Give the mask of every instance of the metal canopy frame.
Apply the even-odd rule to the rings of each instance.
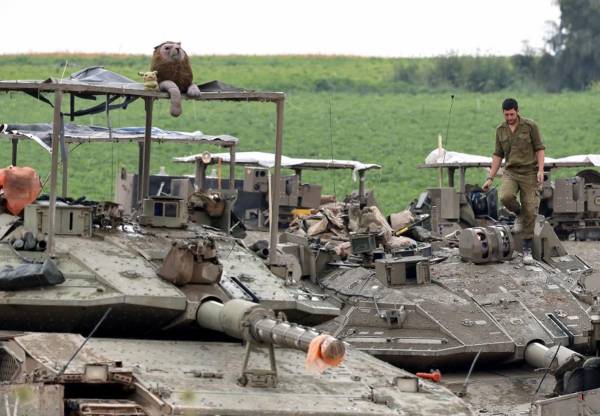
[[[282,166],[283,168],[293,170],[301,182],[303,170],[355,170],[357,166],[347,163],[341,163],[334,158],[335,164],[325,160],[304,158],[297,158],[305,161],[291,166]],[[195,163],[195,179],[197,183],[203,183],[206,176],[206,169],[208,165],[213,165],[218,163],[220,158],[211,154],[211,160],[207,163],[204,162],[201,154],[187,157],[176,157],[172,159],[176,163]],[[381,169],[380,165],[372,164],[365,168],[357,170],[359,178],[359,198],[364,198],[365,194],[365,190],[366,172],[373,169]],[[239,160],[233,161],[236,165],[244,167],[257,167],[268,168],[258,163]],[[230,177],[230,182],[235,178]]]
[[[123,85],[115,84],[100,85],[64,80],[58,82],[38,80],[34,81],[14,80],[12,81],[0,81],[0,91],[9,92],[13,91],[27,93],[34,96],[43,92],[54,93],[53,131],[52,138],[60,137],[60,131],[62,115],[61,107],[64,94],[112,95],[126,97],[138,97],[144,100],[145,116],[145,131],[141,158],[142,164],[142,196],[147,198],[149,187],[150,159],[152,138],[151,133],[153,117],[153,104],[156,99],[169,99],[169,94],[161,91],[144,90],[142,84]],[[193,100],[201,101],[271,102],[276,105],[275,159],[273,191],[271,195],[270,205],[273,218],[278,218],[279,207],[274,198],[280,193],[281,159],[283,144],[283,129],[285,96],[284,92],[230,91],[221,92],[201,92],[198,97]],[[59,140],[52,140],[52,156],[50,182],[48,254],[53,257],[55,253],[54,230],[56,207]],[[277,255],[276,251],[278,224],[272,221],[270,225],[270,241],[269,260],[270,264],[277,264]],[[181,97],[187,100],[192,100],[183,93]],[[231,161],[235,162],[235,151]],[[15,148],[13,144],[13,153]]]
[[[143,154],[144,134],[133,133],[127,134],[118,133],[116,132],[108,136],[103,136],[102,133],[96,132],[96,134],[88,135],[80,134],[74,135],[65,133],[63,143],[66,147],[70,144],[103,143],[131,143],[136,142],[139,148],[138,167],[138,176],[142,179]],[[230,155],[235,155],[235,150],[238,139],[228,135],[229,141],[224,135],[216,136],[201,134],[188,137],[183,136],[172,138],[158,137],[151,135],[151,142],[166,143],[206,144],[225,148],[229,148]],[[27,133],[16,132],[6,132],[0,133],[0,139],[9,139],[12,143],[12,155],[11,164],[17,166],[18,146],[19,140],[32,140],[31,135]],[[62,173],[62,183],[61,190],[63,199],[68,196],[68,149],[61,153]],[[138,188],[138,199],[142,200],[142,190]],[[235,169],[234,165],[230,163],[229,169]]]
[[[121,136],[116,134],[111,138],[105,137],[80,135],[76,136],[69,135],[65,135],[65,144],[106,143],[122,143],[143,142],[145,138],[143,134],[135,135]],[[218,139],[223,136],[204,135],[206,138],[200,136],[187,138],[168,138],[153,136],[151,138],[152,142],[163,143],[173,143],[202,144],[213,145],[226,148],[237,145],[234,141],[229,141]],[[28,135],[17,133],[6,133],[0,133],[0,139],[6,138],[12,140],[32,140]]]

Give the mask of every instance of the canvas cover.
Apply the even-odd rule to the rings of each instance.
[[[295,158],[284,156],[281,157],[282,167],[287,168],[314,169],[351,169],[355,171],[374,169],[380,169],[380,165],[365,163],[358,161],[348,160],[326,159]],[[255,165],[270,168],[275,166],[275,156],[273,153],[259,152],[237,152],[235,156],[235,163],[241,165]],[[202,157],[202,154],[189,155],[191,156],[175,157],[173,161],[183,163],[194,163],[196,159]],[[218,153],[212,155],[213,160],[220,159],[224,162],[230,162],[230,157],[229,153]]]
[[[426,167],[436,167],[442,164],[481,164],[481,166],[490,166],[492,161],[492,157],[449,151],[436,148],[429,153],[425,160]],[[545,157],[545,164],[554,164],[556,165],[572,163],[580,164],[582,166],[590,165],[595,167],[600,166],[600,154],[584,154],[580,155],[575,155],[559,158]]]
[[[144,139],[144,127],[131,127],[109,128],[97,126],[86,126],[67,123],[64,127],[64,137],[66,143],[92,141],[130,141]],[[153,141],[196,142],[202,142],[228,146],[237,144],[239,140],[231,135],[207,135],[200,131],[187,132],[164,130],[153,126],[151,133]],[[0,134],[17,135],[29,138],[50,152],[51,148],[53,127],[52,123],[35,123],[33,124],[0,124]]]

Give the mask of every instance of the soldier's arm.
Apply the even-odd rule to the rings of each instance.
[[[499,157],[501,161],[505,156],[503,149],[500,142],[500,135],[497,128],[496,130],[495,149],[493,153],[493,156]]]
[[[539,171],[543,172],[544,170],[545,150],[543,149],[536,151],[536,156],[538,164],[538,171]]]
[[[492,158],[492,162],[490,170],[490,178],[493,179],[496,175],[501,165],[502,159],[502,158],[494,154]]]
[[[544,150],[545,148],[542,141],[540,133],[539,128],[534,122],[532,125],[531,132],[531,136],[533,148],[536,153],[541,150]]]
[[[501,146],[499,136],[498,130],[496,130],[496,138],[495,149],[492,158],[492,162],[488,178],[486,180],[482,188],[486,193],[492,184],[493,180],[497,173],[501,165],[502,160],[504,157],[504,152]]]
[[[496,133],[495,149],[492,158],[492,163],[489,176],[492,180],[495,177],[501,165],[502,159],[506,156],[500,142],[500,135],[497,128]]]

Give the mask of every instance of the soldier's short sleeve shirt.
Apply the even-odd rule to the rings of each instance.
[[[537,124],[532,120],[520,117],[517,127],[513,133],[506,122],[499,125],[496,129],[496,137],[494,155],[505,159],[505,168],[517,171],[528,171],[537,169],[537,163],[536,152],[545,148],[543,144]]]

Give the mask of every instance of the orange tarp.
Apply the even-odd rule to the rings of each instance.
[[[6,207],[9,212],[14,215],[19,215],[27,205],[35,201],[41,190],[40,178],[35,170],[29,167],[17,167],[11,166],[0,170],[0,189],[3,190],[6,201]]]

